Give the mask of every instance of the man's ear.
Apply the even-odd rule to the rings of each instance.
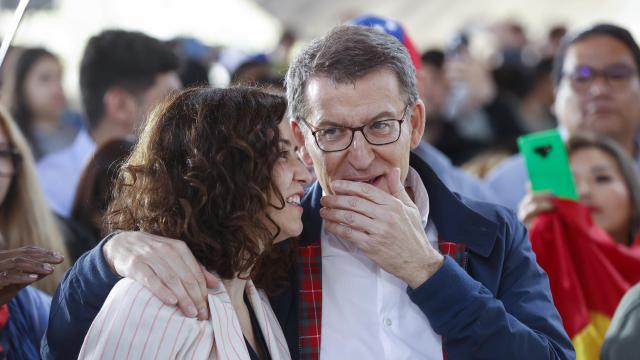
[[[131,123],[131,119],[135,116],[136,104],[134,97],[129,92],[122,88],[114,87],[116,88],[111,88],[106,91],[103,98],[104,108],[104,117],[111,119],[119,124],[126,124]]]
[[[425,106],[422,100],[418,100],[415,104],[411,109],[411,114],[410,121],[412,129],[411,130],[411,142],[410,140],[411,149],[415,149],[419,145],[422,140],[423,135],[425,130],[426,114],[425,110]]]
[[[299,147],[298,154],[300,158],[307,167],[311,167],[313,164],[311,157],[306,147],[304,134],[300,126],[300,125],[296,119],[291,119],[290,124],[294,138],[297,143]]]

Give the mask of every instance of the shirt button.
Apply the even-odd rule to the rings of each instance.
[[[384,321],[384,325],[388,327],[389,327],[393,324],[392,323],[391,319],[387,318],[385,318]]]

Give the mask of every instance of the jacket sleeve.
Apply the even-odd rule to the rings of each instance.
[[[41,355],[43,359],[76,359],[80,350],[84,338],[93,320],[100,310],[111,289],[121,278],[112,272],[104,258],[102,250],[104,245],[111,237],[107,237],[96,247],[79,258],[72,268],[67,271],[52,300],[47,331],[42,340],[41,349]]]
[[[547,276],[537,264],[524,227],[514,219],[512,233],[507,229],[504,244],[504,256],[494,262],[503,262],[484,269],[501,273],[492,275],[498,283],[495,294],[464,271],[453,259],[446,257],[444,264],[433,276],[418,288],[408,291],[412,301],[418,305],[428,318],[433,329],[443,337],[443,342],[448,359],[461,359],[474,358],[489,359],[574,359],[575,355],[572,345],[564,329],[559,315],[553,304]],[[488,279],[492,277],[482,273],[481,278]]]

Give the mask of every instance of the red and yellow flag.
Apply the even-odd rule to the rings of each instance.
[[[634,284],[640,281],[640,249],[627,247],[614,242],[606,232],[593,223],[589,210],[577,202],[559,199],[554,199],[555,211],[542,214],[534,221],[530,234],[531,243],[539,264],[548,274],[554,302],[562,318],[564,326],[574,345],[578,359],[598,359],[604,336],[617,306],[625,292]]]

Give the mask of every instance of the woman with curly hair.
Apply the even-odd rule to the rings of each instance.
[[[298,235],[302,230],[300,198],[311,176],[295,154],[291,132],[285,121],[286,99],[256,89],[239,87],[226,89],[189,89],[167,100],[152,113],[131,156],[122,168],[116,183],[114,198],[108,209],[107,222],[111,230],[139,230],[163,236],[182,239],[203,266],[222,279],[222,286],[208,293],[209,321],[201,321],[183,316],[176,306],[165,305],[144,286],[129,279],[123,279],[113,288],[84,340],[80,358],[93,358],[99,355],[115,358],[138,358],[263,359],[290,358],[286,342],[264,292],[276,290],[286,280],[287,270],[293,258],[293,247],[275,246],[278,242]]]

